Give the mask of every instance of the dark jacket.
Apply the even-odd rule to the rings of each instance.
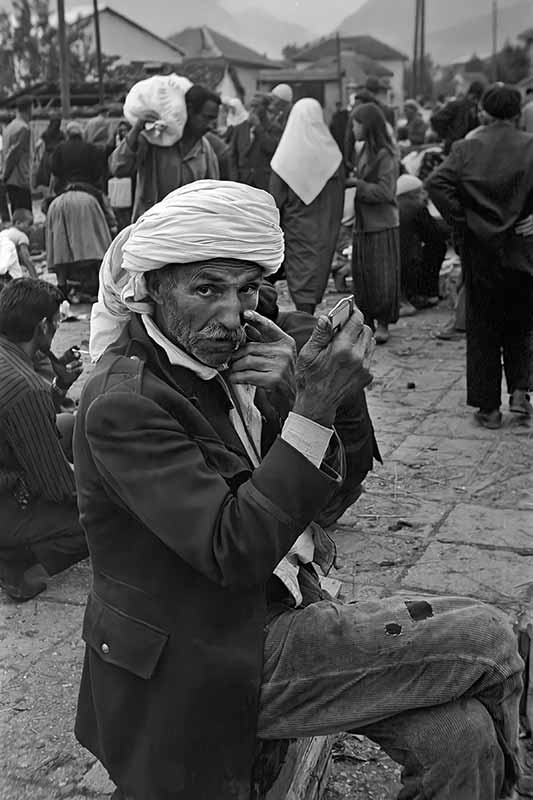
[[[165,355],[147,336],[136,317],[117,344],[103,355],[82,393],[75,435],[75,458],[81,520],[88,539],[94,575],[82,633],[87,646],[76,723],[76,736],[104,765],[124,793],[148,800],[248,800],[263,657],[263,629],[266,618],[266,587],[276,566],[308,524],[319,516],[342,485],[326,467],[320,470],[277,436],[281,420],[260,390],[255,401],[263,416],[263,462],[253,471],[242,444],[229,420],[227,395],[217,381],[204,382],[188,370],[170,365]]]
[[[387,149],[381,149],[377,155],[369,159],[365,147],[357,160],[357,187],[355,201],[355,228],[358,233],[378,232],[398,227],[399,223],[399,216],[396,195],[396,189],[399,172],[399,158]]]
[[[480,129],[473,137],[454,144],[450,155],[429,179],[427,186],[430,197],[446,221],[453,226],[460,242],[466,238],[473,248],[478,241],[483,247],[490,248],[503,266],[533,272],[533,237],[522,237],[513,232],[518,221],[533,211],[533,135],[517,130],[512,123],[497,122]],[[492,267],[487,263],[487,271]]]
[[[247,119],[233,129],[228,150],[229,172],[229,179],[243,183],[261,189],[268,190],[269,186],[271,171],[270,163],[279,142],[280,135],[272,132],[262,125],[254,127]]]

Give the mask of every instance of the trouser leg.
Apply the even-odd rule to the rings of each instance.
[[[490,714],[479,700],[472,698],[427,709],[404,713],[396,717],[361,730],[366,736],[379,744],[393,760],[402,765],[402,780],[403,788],[399,796],[401,800],[425,800],[429,798],[448,800],[467,800],[499,798],[505,781],[505,761]]]
[[[267,627],[258,730],[260,738],[289,738],[358,730],[376,737],[404,764],[411,789],[404,797],[464,800],[454,793],[462,774],[469,775],[470,787],[479,784],[478,794],[470,794],[467,800],[491,800],[499,797],[503,779],[502,760],[505,756],[507,781],[512,784],[518,734],[518,709],[523,665],[517,651],[515,636],[506,617],[495,609],[470,599],[426,597],[406,601],[401,598],[345,605],[323,601],[303,609],[282,612]],[[461,753],[451,760],[446,757],[449,729],[466,732]],[[428,794],[427,785],[437,781],[448,772],[448,782]],[[482,779],[476,766],[483,761],[491,777]],[[486,737],[476,735],[483,726],[488,727]],[[447,715],[442,714],[442,706],[449,706]],[[488,717],[479,707],[479,703],[488,711]]]
[[[476,298],[475,304],[472,295],[472,289],[467,285],[465,298],[466,302],[467,385],[467,404],[487,411],[501,408],[501,398],[503,323],[501,313],[490,315],[489,311],[494,304],[489,302],[485,304],[481,298]]]
[[[60,504],[41,499],[32,500],[25,509],[21,509],[12,495],[2,495],[0,503],[0,559],[33,563],[38,562],[45,568],[49,575],[54,575],[89,556],[84,533],[79,523],[77,505],[73,503]]]
[[[446,254],[446,241],[437,236],[434,241],[429,242],[424,246],[423,253],[423,263],[421,267],[419,281],[418,294],[429,297],[438,297],[439,293],[439,280],[440,270]]]
[[[503,300],[504,306],[503,359],[507,385],[509,394],[516,390],[528,391],[529,385],[530,348],[531,323],[533,315],[533,277],[524,272],[511,270],[506,275]]]

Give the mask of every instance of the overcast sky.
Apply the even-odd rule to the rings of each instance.
[[[224,6],[229,10],[254,7],[260,7],[278,17],[299,23],[311,29],[329,31],[337,25],[344,17],[353,12],[363,4],[365,0],[220,0],[220,4]]]

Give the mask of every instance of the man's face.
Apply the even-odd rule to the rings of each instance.
[[[203,136],[209,131],[215,129],[218,118],[219,106],[215,101],[209,100],[203,106],[201,111],[195,114],[190,114],[188,122],[188,126],[192,133],[199,138]]]
[[[256,309],[262,277],[261,267],[244,261],[220,259],[188,265],[177,265],[166,273],[151,294],[156,303],[155,321],[166,336],[190,355],[206,365],[219,369],[227,364],[244,339],[243,312]]]
[[[44,353],[48,353],[51,347],[53,339],[60,323],[60,312],[58,311],[52,319],[43,319],[40,325],[40,334],[38,344],[38,349]]]

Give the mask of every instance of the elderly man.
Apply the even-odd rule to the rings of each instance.
[[[530,333],[533,314],[533,224],[529,216],[533,210],[533,136],[517,129],[521,111],[521,96],[517,89],[503,84],[496,84],[484,94],[482,105],[488,122],[475,135],[455,144],[449,157],[430,179],[428,185],[429,194],[446,221],[454,227],[461,254],[465,280],[467,359],[467,404],[479,408],[474,417],[483,428],[496,429],[502,426],[501,401],[502,355],[508,389],[510,411],[528,418],[533,412],[528,393],[529,383]]]
[[[461,800],[489,800],[504,796],[513,783],[522,664],[510,625],[500,612],[469,599],[401,598],[346,605],[335,603],[322,592],[314,564],[331,566],[334,547],[320,526],[359,457],[357,448],[345,450],[333,427],[338,408],[360,393],[371,378],[364,364],[372,339],[357,310],[336,335],[327,317],[319,317],[311,337],[295,361],[293,340],[272,322],[254,311],[262,278],[278,269],[283,257],[283,239],[273,198],[266,192],[230,182],[200,182],[172,193],[117,239],[102,268],[100,307],[95,316],[95,353],[121,329],[118,340],[108,346],[84,389],[77,421],[75,455],[82,523],[87,533],[94,574],[82,632],[87,645],[76,727],[77,738],[101,760],[119,787],[114,797],[143,800],[249,800],[255,739],[280,739],[358,729],[382,744],[405,767],[403,796]]]

